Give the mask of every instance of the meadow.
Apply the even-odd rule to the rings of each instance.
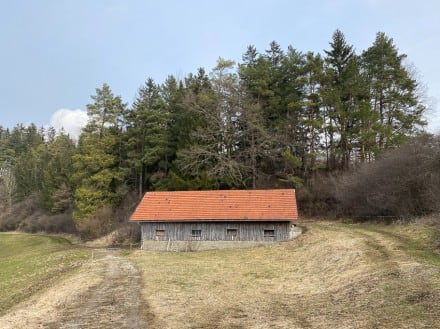
[[[84,261],[90,258],[91,251],[75,246],[66,237],[9,233],[0,233],[0,315],[12,306],[22,301],[33,294],[50,286],[54,281],[82,265]]]
[[[141,268],[144,282],[143,295],[148,308],[151,328],[439,328],[440,318],[440,230],[422,225],[363,225],[323,222],[311,222],[304,225],[305,232],[301,237],[290,242],[244,250],[228,250],[175,253],[140,251],[127,255]]]
[[[139,328],[366,328],[439,328],[440,318],[440,230],[438,226],[425,223],[383,225],[377,224],[355,224],[326,221],[302,221],[303,234],[295,240],[247,249],[186,252],[161,252],[134,250],[89,249],[64,237],[8,233],[0,233],[0,316],[0,326],[10,328],[62,327],[68,319],[69,325],[77,325],[82,321],[91,324],[100,323],[100,328],[110,328],[118,321],[120,328],[131,328],[135,319]],[[125,305],[127,312],[117,313]]]

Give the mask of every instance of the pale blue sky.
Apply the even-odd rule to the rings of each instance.
[[[121,95],[125,102],[131,103],[139,87],[150,77],[160,84],[170,73],[180,78],[202,66],[208,71],[215,66],[218,57],[239,61],[248,44],[254,45],[263,53],[273,39],[285,49],[290,45],[303,52],[310,51],[323,53],[323,49],[328,49],[332,34],[338,28],[343,31],[348,42],[354,45],[358,53],[372,45],[377,31],[382,31],[393,38],[400,52],[408,54],[408,62],[416,67],[419,80],[428,86],[427,96],[440,102],[440,1],[342,0],[328,1],[246,0],[225,1],[117,0],[0,0],[0,125],[6,127],[33,122],[39,126],[51,124],[68,125],[85,119],[77,109],[84,110],[96,88],[107,82],[116,95]],[[437,105],[429,118],[431,131],[440,131],[440,115]]]

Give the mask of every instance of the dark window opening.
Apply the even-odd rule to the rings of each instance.
[[[163,229],[156,229],[155,234],[156,239],[161,240],[159,239],[164,239],[166,236],[166,231]]]
[[[164,236],[165,234],[165,230],[161,229],[156,229],[156,236]]]
[[[274,237],[275,235],[275,230],[273,229],[265,229],[264,232],[264,237]]]
[[[237,238],[238,234],[238,229],[227,229],[226,232],[227,238],[230,240],[235,240]]]
[[[199,229],[195,229],[197,230],[192,230],[191,233],[191,237],[196,239],[200,239],[201,237],[201,230]]]

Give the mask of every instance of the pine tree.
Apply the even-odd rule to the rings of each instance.
[[[103,137],[104,133],[119,128],[120,123],[126,107],[119,96],[114,97],[109,85],[104,83],[102,88],[96,88],[96,95],[92,95],[91,97],[94,102],[87,105],[87,112],[90,119],[85,131],[96,133],[101,137]]]
[[[128,191],[124,180],[126,174],[122,165],[123,158],[122,135],[122,116],[125,111],[125,106],[119,96],[114,96],[109,86],[104,84],[102,89],[96,89],[96,95],[90,96],[95,102],[88,105],[89,124],[85,127],[79,139],[77,152],[73,157],[73,169],[72,182],[74,190],[75,207],[74,218],[79,221],[94,215],[100,209],[106,206],[115,206]]]
[[[418,85],[416,81],[404,66],[405,54],[399,54],[398,50],[394,44],[392,39],[386,36],[383,32],[378,32],[372,46],[362,53],[362,62],[369,85],[369,90],[370,106],[379,118],[376,135],[378,150],[382,150],[399,144],[408,136],[414,134],[417,130],[417,128],[425,124],[422,117],[426,109],[418,97],[417,92]]]

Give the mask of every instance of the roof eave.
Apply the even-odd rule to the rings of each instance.
[[[297,218],[291,218],[287,219],[130,219],[130,221],[135,222],[189,222],[281,222],[279,221],[284,222],[296,221],[299,219]]]

